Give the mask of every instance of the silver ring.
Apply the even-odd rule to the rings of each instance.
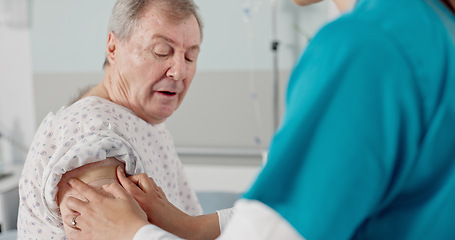
[[[73,217],[71,221],[71,225],[73,228],[77,228],[76,217],[77,219],[78,215],[77,215],[73,216]]]

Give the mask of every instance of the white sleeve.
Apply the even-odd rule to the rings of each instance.
[[[275,211],[266,205],[258,201],[256,201],[241,199],[235,205],[235,212],[227,227],[218,239],[219,240],[272,240],[276,239],[299,240],[303,240],[305,239],[284,219]]]
[[[234,212],[234,208],[228,208],[230,209],[225,209],[216,211],[219,221],[220,231],[222,234],[225,229],[230,220],[231,219]]]
[[[132,240],[180,240],[182,239],[178,237],[168,232],[167,232],[156,226],[151,224],[148,224],[139,229],[134,236]]]

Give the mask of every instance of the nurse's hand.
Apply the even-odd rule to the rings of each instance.
[[[103,190],[112,194],[113,197],[101,194],[88,185],[76,179],[68,181],[72,188],[77,191],[89,201],[82,201],[73,197],[69,197],[66,204],[75,214],[65,216],[64,223],[73,228],[77,231],[72,231],[68,237],[71,239],[95,239],[100,240],[107,239],[132,239],[137,231],[145,225],[149,224],[145,213],[131,195],[128,194],[117,182],[103,186]],[[74,221],[76,225],[72,225]]]
[[[169,202],[161,187],[157,186],[153,179],[149,178],[146,174],[134,175],[127,178],[125,174],[121,168],[117,168],[117,177],[120,183],[126,191],[133,196],[147,215],[149,222],[173,234],[186,239],[193,239],[194,232],[189,229],[188,225],[191,225],[192,219],[193,217],[185,213]]]
[[[185,239],[214,239],[219,236],[220,232],[218,217],[216,213],[215,214],[203,215],[194,217],[187,214],[182,211],[169,202],[163,190],[150,178],[146,174],[134,175],[127,178],[121,168],[117,168],[117,176],[120,183],[136,200],[145,212],[146,212],[149,222],[173,234]]]

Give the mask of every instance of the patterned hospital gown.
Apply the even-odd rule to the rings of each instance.
[[[181,163],[176,153],[172,138],[164,124],[151,125],[136,116],[131,110],[104,99],[96,97],[87,97],[66,108],[62,108],[55,115],[51,113],[44,119],[36,134],[27,157],[19,185],[20,199],[18,222],[18,239],[66,239],[60,212],[56,199],[58,189],[57,185],[64,173],[86,164],[103,160],[109,157],[114,157],[125,163],[126,173],[131,174],[145,173],[149,176],[154,178],[158,186],[162,187],[170,202],[189,214],[194,215],[203,214],[195,193],[189,185]]]

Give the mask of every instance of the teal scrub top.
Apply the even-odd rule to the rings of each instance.
[[[254,184],[244,197],[265,203],[281,215],[307,240],[322,239],[455,239],[455,15],[438,0],[359,0],[354,10],[326,26],[314,37],[296,66],[288,86],[286,112],[282,123],[270,145],[268,162]]]

